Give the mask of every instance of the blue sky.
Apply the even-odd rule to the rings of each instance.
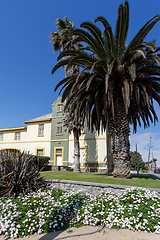
[[[64,77],[64,73],[63,69],[59,70],[52,76],[51,71],[56,62],[58,53],[53,53],[49,37],[50,33],[56,30],[54,23],[57,18],[61,18],[68,16],[70,20],[74,22],[77,28],[84,21],[89,21],[93,22],[97,16],[105,16],[114,29],[117,16],[117,9],[120,3],[125,2],[121,0],[108,1],[110,0],[80,0],[82,1],[64,0],[59,1],[51,0],[6,0],[4,1],[0,0],[0,74],[1,86],[0,97],[1,109],[0,128],[4,128],[24,126],[23,121],[31,119],[51,112],[51,104],[58,98],[58,92],[54,93],[54,88],[58,82]],[[155,15],[160,13],[160,0],[154,0],[150,1],[146,0],[129,1],[130,9],[130,26],[128,38],[128,43],[142,26]],[[160,122],[154,128],[153,124],[149,129],[138,128],[137,138],[138,150],[142,155],[146,162],[148,155],[147,145],[149,145],[150,136],[152,136],[153,148],[153,157],[157,157],[160,166]],[[160,47],[160,21],[149,34],[146,40],[150,41],[156,39],[156,44]],[[135,138],[131,133],[131,150],[135,150]],[[158,116],[160,119],[160,108],[156,106]]]

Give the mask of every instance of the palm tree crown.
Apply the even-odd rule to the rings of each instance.
[[[77,50],[66,51],[59,55],[58,60],[65,56],[70,56],[67,60],[58,62],[53,69],[52,74],[58,68],[67,64],[67,66],[76,65],[83,67],[83,69],[78,76],[72,76],[68,79],[63,79],[58,85],[58,87],[64,83],[70,89],[74,96],[81,97],[84,95],[84,90],[87,97],[88,98],[83,100],[83,104],[92,113],[96,112],[97,118],[102,120],[105,115],[104,125],[107,120],[114,119],[115,112],[120,111],[117,109],[119,100],[124,107],[126,113],[129,117],[130,122],[134,124],[134,129],[136,132],[137,124],[137,120],[140,125],[140,119],[142,119],[145,127],[149,126],[149,119],[153,122],[158,120],[153,105],[153,99],[160,103],[159,93],[160,94],[159,76],[160,70],[159,66],[160,62],[159,54],[156,54],[160,49],[156,47],[154,42],[144,42],[145,37],[153,27],[160,19],[160,17],[157,15],[150,20],[144,25],[133,39],[127,47],[126,42],[129,26],[129,8],[127,0],[124,5],[121,4],[118,9],[118,15],[115,33],[114,35],[111,26],[104,17],[98,17],[94,22],[101,21],[105,29],[103,33],[101,31],[96,25],[89,22],[85,22],[81,24],[81,27],[89,30],[76,29],[72,31],[73,35],[78,36],[74,41],[74,43],[81,42],[86,43],[88,46],[82,46]],[[81,91],[77,91],[79,83],[81,87]],[[102,98],[100,102],[97,101],[99,97]],[[74,85],[70,78],[75,81]],[[87,124],[91,124],[89,120]],[[66,96],[64,92],[64,97]]]
[[[58,32],[52,32],[50,35],[53,49],[54,52],[59,50],[63,50],[61,49],[63,46],[65,41],[68,42],[72,39],[71,31],[74,29],[74,23],[70,21],[68,17],[65,17],[64,20],[59,18],[57,19],[56,19],[55,23],[56,27],[58,30]]]

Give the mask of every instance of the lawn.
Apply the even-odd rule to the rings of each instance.
[[[139,187],[156,188],[160,189],[160,180],[156,179],[152,177],[144,176],[138,176],[140,177],[135,176],[130,179],[116,179],[109,175],[104,174],[90,173],[79,173],[60,171],[45,171],[40,174],[45,178],[50,179],[69,180],[75,181],[92,182],[98,183],[113,184],[120,185],[135,186]]]

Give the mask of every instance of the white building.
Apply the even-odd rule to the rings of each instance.
[[[21,151],[29,151],[32,155],[49,156],[50,158],[50,165],[61,166],[67,166],[74,167],[74,141],[73,134],[69,134],[67,130],[63,125],[64,114],[63,113],[63,105],[61,102],[61,98],[58,98],[52,105],[52,113],[33,119],[24,122],[27,126],[12,128],[0,129],[0,150],[5,149],[15,149]],[[110,148],[107,155],[107,149],[109,145],[106,136],[105,131],[103,134],[97,135],[96,130],[92,133],[85,128],[81,135],[79,140],[80,144],[80,164],[82,170],[96,170],[107,169],[107,167],[111,168],[113,164],[113,161],[110,155]],[[109,161],[107,163],[107,156]]]
[[[22,152],[23,151],[29,151],[31,154],[36,155],[46,156],[50,156],[50,149],[51,129],[51,117],[52,113],[45,115],[28,121],[24,121],[25,124],[26,122],[26,127],[20,127],[12,128],[0,129],[0,149],[16,149]]]

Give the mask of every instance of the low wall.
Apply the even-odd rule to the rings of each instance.
[[[44,179],[48,182],[49,186],[51,186],[57,189],[66,190],[70,190],[81,191],[85,193],[88,193],[95,196],[101,194],[102,192],[106,192],[110,191],[116,193],[118,193],[122,191],[122,190],[126,190],[127,188],[131,188],[132,186],[119,185],[107,184],[98,183],[88,182],[71,181],[67,180],[49,179]],[[160,195],[160,189],[149,188],[145,188],[151,191],[155,191],[156,192]],[[142,189],[144,188],[136,187],[134,188],[138,189]]]

